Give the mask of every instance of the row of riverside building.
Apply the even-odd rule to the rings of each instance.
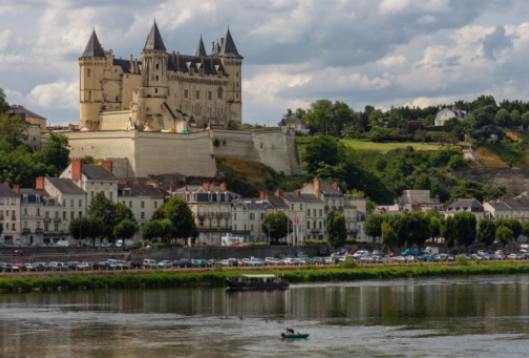
[[[172,196],[180,197],[187,202],[194,215],[199,234],[195,245],[221,245],[223,236],[241,238],[246,242],[270,240],[263,226],[266,215],[282,210],[291,220],[290,234],[283,240],[290,245],[300,245],[307,240],[321,240],[325,238],[325,218],[330,211],[337,210],[345,215],[348,239],[365,240],[363,225],[367,215],[365,199],[343,193],[335,183],[323,183],[317,178],[294,192],[283,192],[279,190],[272,194],[260,193],[258,198],[245,198],[228,189],[224,183],[217,184],[187,185],[180,188],[170,184],[166,191],[159,181],[148,179],[125,180],[116,178],[112,173],[112,161],[104,161],[99,165],[85,164],[75,158],[59,177],[37,177],[34,188],[21,188],[16,185],[0,184],[0,223],[3,229],[0,238],[0,243],[24,246],[44,246],[66,241],[75,244],[69,234],[69,227],[72,220],[86,215],[90,203],[96,194],[101,192],[113,203],[122,203],[129,207],[140,225],[150,220],[155,211],[159,208]],[[138,233],[135,239],[141,239]]]
[[[461,212],[468,212],[474,214],[477,220],[487,218],[492,220],[509,219],[516,219],[522,221],[529,220],[529,202],[528,191],[514,197],[507,197],[495,200],[481,202],[474,198],[459,198],[447,205],[442,205],[438,199],[431,196],[430,190],[405,190],[393,205],[382,205],[376,207],[376,211],[381,214],[396,214],[410,212],[434,210],[438,211],[446,216],[451,216]]]

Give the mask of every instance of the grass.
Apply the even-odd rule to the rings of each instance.
[[[121,289],[164,288],[185,287],[225,287],[226,278],[238,275],[243,271],[235,269],[215,269],[210,271],[192,272],[169,272],[127,273],[76,275],[37,277],[26,278],[18,276],[0,278],[0,292],[5,293],[40,291],[85,290],[114,288]],[[389,279],[452,276],[460,275],[513,274],[529,273],[529,263],[521,262],[500,262],[484,263],[464,262],[466,263],[446,264],[382,265],[378,266],[360,267],[353,265],[349,267],[318,267],[283,269],[269,269],[255,270],[260,273],[266,272],[281,275],[292,283],[329,282],[336,281],[348,281],[372,279]],[[250,273],[254,271],[245,270],[244,273]]]
[[[440,146],[436,144],[427,143],[411,142],[398,142],[384,143],[365,141],[354,139],[342,139],[341,142],[351,149],[359,151],[376,151],[384,153],[396,149],[404,149],[410,146],[419,151],[437,151],[443,149],[447,149],[447,146]]]

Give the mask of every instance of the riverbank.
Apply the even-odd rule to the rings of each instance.
[[[27,292],[39,292],[73,290],[112,289],[172,288],[181,287],[224,287],[227,278],[238,275],[242,273],[249,274],[252,270],[224,269],[212,269],[203,271],[180,271],[132,273],[125,271],[83,274],[75,273],[50,273],[45,276],[33,277],[28,277],[12,275],[0,277],[0,293]],[[514,274],[529,273],[529,262],[469,262],[465,264],[426,264],[404,265],[378,266],[347,268],[310,267],[286,269],[261,269],[254,272],[282,275],[291,283],[337,282],[374,279],[416,278],[432,277],[501,274]]]

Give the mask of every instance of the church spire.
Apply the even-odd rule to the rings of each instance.
[[[166,48],[156,23],[156,21],[155,20],[146,41],[144,48],[144,50],[157,50],[166,51]]]
[[[242,58],[242,57],[238,52],[235,44],[231,34],[229,28],[227,28],[227,31],[222,43],[220,51],[221,55],[227,55],[239,58],[243,59]]]
[[[207,55],[203,41],[202,36],[200,36],[199,43],[198,43],[196,51],[195,56],[202,57],[207,57]]]
[[[99,41],[94,28],[92,33],[87,44],[83,53],[81,56],[82,58],[89,57],[93,57],[104,58],[105,54],[103,49]]]

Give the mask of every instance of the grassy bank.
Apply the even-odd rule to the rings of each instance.
[[[33,278],[15,277],[0,278],[0,292],[4,293],[17,292],[44,291],[81,290],[117,288],[125,289],[152,288],[199,287],[221,287],[225,285],[226,278],[240,274],[239,270],[214,270],[205,272],[155,272],[131,274],[126,272],[110,274],[51,276]],[[282,275],[292,283],[331,282],[373,279],[417,278],[465,275],[512,274],[529,273],[529,263],[521,262],[513,262],[475,263],[471,262],[467,264],[434,264],[414,265],[342,268],[309,268],[286,270],[259,270],[259,273],[267,272]]]

